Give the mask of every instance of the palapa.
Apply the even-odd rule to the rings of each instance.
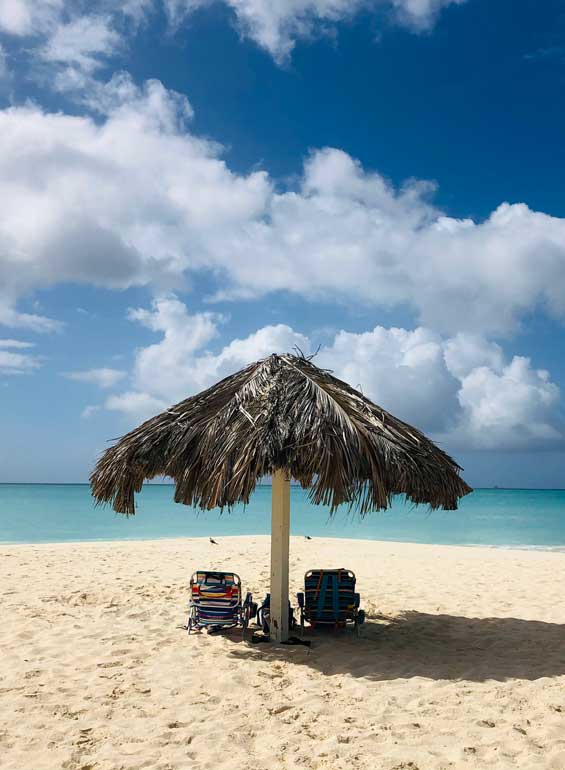
[[[190,397],[140,425],[104,452],[91,477],[92,494],[99,502],[112,503],[116,512],[135,514],[134,493],[140,491],[144,480],[160,476],[170,476],[176,483],[175,501],[205,509],[230,507],[237,503],[247,503],[258,481],[278,469],[284,470],[304,488],[309,488],[312,503],[330,505],[332,512],[343,503],[363,513],[388,508],[394,495],[403,494],[414,503],[447,509],[457,509],[458,499],[472,491],[460,476],[458,464],[415,428],[398,419],[341,380],[303,356],[274,354],[241,370],[200,393]]]
[[[420,432],[373,403],[361,393],[301,355],[273,354],[174,406],[131,431],[103,454],[91,477],[92,493],[99,503],[112,503],[116,512],[135,514],[135,493],[140,491],[144,480],[160,476],[170,476],[175,482],[175,501],[204,509],[223,508],[247,502],[259,479],[272,474],[271,585],[271,637],[278,642],[288,640],[288,569],[290,498],[290,478],[309,490],[312,503],[329,505],[332,513],[343,503],[363,515],[372,510],[387,509],[395,494],[404,494],[411,502],[436,508],[455,509],[460,498],[472,491],[460,476],[457,463]]]

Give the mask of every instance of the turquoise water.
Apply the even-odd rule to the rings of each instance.
[[[0,484],[0,542],[31,543],[89,540],[150,539],[169,537],[250,534],[269,534],[271,487],[258,487],[247,507],[242,506],[220,515],[218,511],[200,512],[173,502],[173,487],[169,485],[146,485],[137,499],[138,505],[136,516],[128,518],[114,513],[111,508],[93,507],[88,485],[54,485]],[[565,547],[565,490],[520,490],[480,489],[463,499],[459,511],[434,511],[405,505],[400,498],[390,511],[371,514],[362,520],[346,511],[340,511],[330,521],[328,509],[311,505],[303,489],[293,486],[291,494],[291,530],[296,535],[343,537],[428,543],[532,547]]]

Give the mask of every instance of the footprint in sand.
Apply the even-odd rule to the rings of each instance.
[[[42,670],[37,669],[35,670],[31,670],[25,673],[24,676],[25,679],[31,679],[41,675],[43,673]]]
[[[477,724],[484,727],[493,728],[497,725],[494,724],[496,723],[491,720],[480,720]]]

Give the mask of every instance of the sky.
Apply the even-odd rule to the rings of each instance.
[[[0,0],[0,482],[81,482],[107,444],[143,420],[258,358],[299,348],[391,412],[421,428],[462,464],[466,481],[475,486],[565,487],[565,199],[562,193],[565,164],[565,6],[557,0],[292,0]]]

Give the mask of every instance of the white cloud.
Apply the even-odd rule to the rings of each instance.
[[[388,9],[398,22],[418,31],[430,28],[443,8],[453,4],[460,4],[466,0],[222,0],[234,13],[240,31],[267,51],[280,63],[288,59],[297,41],[334,32],[336,25],[341,22],[349,21],[361,11],[373,12],[381,8]],[[212,0],[165,0],[165,6],[173,23],[178,25],[189,14],[201,7],[212,4]]]
[[[109,396],[104,405],[106,409],[113,411],[118,411],[124,413],[135,420],[139,420],[148,418],[159,412],[163,411],[168,405],[167,403],[146,393],[136,392],[126,392],[122,394]],[[92,414],[93,407],[86,407],[90,410],[89,414]]]
[[[0,339],[0,349],[4,348],[22,349],[26,349],[34,346],[34,344],[29,342],[12,339]]]
[[[474,335],[459,334],[447,339],[422,326],[411,330],[377,327],[364,333],[338,332],[331,343],[319,351],[315,363],[327,368],[388,410],[425,431],[449,447],[472,449],[494,449],[541,448],[564,445],[565,427],[559,407],[560,390],[545,371],[533,369],[528,359],[516,356],[508,362],[498,345]],[[308,338],[285,325],[263,327],[243,339],[235,339],[215,353],[207,347],[215,336],[218,319],[207,314],[189,314],[185,305],[173,296],[154,301],[150,310],[140,310],[130,313],[130,319],[143,323],[161,336],[159,342],[137,351],[133,375],[134,390],[108,398],[104,407],[125,413],[131,422],[147,418],[252,362],[275,352],[287,352],[298,346],[307,354],[311,348]]]
[[[79,100],[83,100],[91,89],[96,89],[99,85],[93,76],[96,71],[126,50],[128,39],[134,36],[142,22],[148,18],[150,12],[158,8],[157,0],[121,0],[117,3],[106,0],[93,0],[87,4],[81,0],[0,0],[0,33],[22,39],[19,61],[20,67],[27,61],[30,66],[28,75],[39,80],[43,85],[56,90],[74,92]]]
[[[206,255],[207,234],[219,226],[232,228],[261,214],[270,187],[265,174],[259,171],[248,176],[234,175],[218,157],[218,146],[185,133],[184,122],[191,115],[188,101],[151,81],[141,93],[131,86],[126,103],[119,102],[123,88],[114,81],[107,99],[116,101],[107,120],[97,124],[89,118],[45,113],[35,106],[0,110],[0,204],[3,213],[0,230],[0,321],[10,325],[44,328],[50,323],[42,317],[18,314],[12,305],[15,297],[36,288],[62,282],[86,283],[113,288],[177,280],[186,267],[202,268],[211,263]]]
[[[220,0],[121,0],[111,3],[106,0],[92,0],[88,5],[78,0],[0,0],[0,32],[22,38],[34,38],[41,41],[35,52],[38,58],[57,65],[56,77],[51,79],[51,85],[64,90],[85,89],[91,84],[88,77],[103,61],[117,53],[150,15],[165,10],[171,23],[177,30],[187,18],[199,9]],[[297,41],[335,33],[336,25],[350,20],[362,11],[373,12],[387,9],[392,19],[416,31],[429,29],[443,8],[466,0],[222,0],[233,13],[241,34],[253,40],[281,64],[288,59]]]
[[[338,333],[332,345],[320,351],[319,362],[324,366],[333,367],[336,374],[353,385],[361,385],[364,393],[388,410],[452,446],[469,449],[502,449],[535,448],[563,443],[565,436],[565,425],[559,409],[560,392],[558,386],[550,381],[549,372],[533,369],[529,359],[516,356],[508,363],[500,346],[476,335],[461,334],[445,339],[427,329],[386,329],[377,326],[374,330],[361,334]]]
[[[102,407],[98,405],[88,405],[82,410],[81,417],[85,419],[88,419],[101,410]]]
[[[39,367],[39,363],[34,357],[5,350],[0,350],[0,375],[7,375],[28,373],[33,370]]]
[[[503,204],[483,223],[450,219],[429,203],[430,184],[412,182],[397,191],[378,174],[369,172],[340,150],[330,149],[315,152],[307,163],[299,190],[271,196],[265,216],[247,226],[244,236],[211,244],[229,276],[232,292],[259,293],[274,289],[287,289],[308,296],[340,297],[385,306],[405,304],[415,309],[422,324],[447,332],[460,331],[509,333],[523,313],[539,304],[557,317],[565,314],[565,220],[532,211],[524,204]]]
[[[502,371],[504,358],[503,352],[499,345],[489,342],[479,335],[459,333],[453,338],[446,341],[444,345],[444,355],[448,369],[455,377],[462,379],[475,369],[485,367],[497,372]]]
[[[111,388],[126,377],[126,372],[111,368],[95,368],[88,370],[69,372],[64,373],[65,377],[72,380],[83,383],[92,384],[104,389]]]
[[[564,435],[562,418],[557,413],[560,395],[558,386],[550,381],[548,372],[544,370],[533,370],[529,358],[515,356],[512,361],[497,371],[484,366],[474,369],[462,380],[458,398],[466,416],[457,439],[464,444],[467,440],[474,448],[499,449],[533,448],[563,441]]]
[[[440,12],[449,5],[456,5],[463,4],[467,0],[392,0],[392,4],[398,20],[417,31],[426,30],[430,28],[436,20]]]
[[[16,312],[15,298],[36,289],[65,281],[114,288],[150,284],[158,290],[178,286],[184,272],[207,270],[215,278],[219,297],[250,297],[282,289],[313,299],[322,297],[386,307],[404,305],[413,309],[422,325],[450,335],[460,331],[506,335],[514,329],[522,316],[538,306],[557,318],[565,317],[565,220],[530,210],[525,204],[501,204],[484,222],[450,219],[430,202],[432,183],[412,181],[397,189],[342,151],[333,148],[316,151],[306,160],[301,181],[290,191],[278,191],[276,182],[261,170],[245,175],[232,172],[220,156],[220,146],[192,135],[187,126],[192,113],[188,100],[152,80],[141,91],[122,75],[93,95],[99,109],[108,113],[102,120],[47,113],[32,105],[0,111],[0,303],[0,323],[49,331],[54,322],[40,316]]]
[[[201,390],[235,370],[274,351],[285,351],[295,345],[307,346],[308,342],[304,336],[296,333],[286,325],[266,326],[244,340],[234,340],[215,355],[206,348],[216,338],[218,324],[222,322],[222,317],[208,313],[189,314],[185,305],[173,296],[158,298],[153,302],[151,310],[131,310],[128,317],[163,335],[160,341],[137,352],[133,376],[134,385],[138,391],[149,393],[165,403],[181,400],[187,394]]]
[[[38,333],[50,333],[60,331],[63,327],[63,323],[57,320],[45,317],[41,315],[18,312],[13,306],[15,302],[15,295],[11,292],[6,292],[6,296],[2,296],[3,287],[0,284],[0,324],[14,328],[26,329]],[[2,277],[3,268],[11,262],[10,257],[6,256],[4,266],[0,255],[0,277]],[[0,223],[0,233],[2,228]],[[2,185],[0,180],[0,189]],[[5,286],[7,289],[7,281]]]
[[[316,358],[316,364],[333,370],[335,374],[393,413],[426,431],[439,432],[451,428],[458,412],[458,383],[447,367],[444,358],[444,344],[440,336],[422,327],[410,331],[399,328],[388,329],[378,326],[373,330],[358,334],[339,331],[332,344],[322,349]]]
[[[26,36],[42,34],[48,32],[57,22],[63,9],[65,0],[0,0],[0,31],[17,36]]]
[[[25,350],[33,347],[33,343],[12,339],[0,339],[0,375],[12,375],[29,373],[40,367],[40,360],[36,357],[27,353],[12,352],[15,350]]]
[[[121,35],[114,29],[112,17],[108,16],[85,15],[63,24],[59,24],[40,51],[40,57],[47,62],[71,66],[84,73],[92,73],[102,65],[102,58],[115,54],[121,45]]]

